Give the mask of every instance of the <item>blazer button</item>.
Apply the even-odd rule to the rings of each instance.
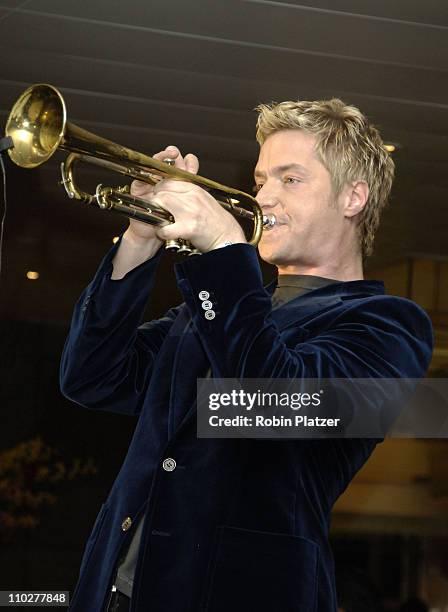
[[[166,458],[163,462],[163,464],[162,465],[164,470],[169,472],[173,471],[176,467],[176,461],[172,458]]]
[[[202,302],[202,308],[205,310],[211,310],[213,305],[211,301],[207,300],[206,300]]]
[[[215,313],[214,311],[210,309],[205,311],[204,315],[207,320],[211,320],[215,318]]]
[[[127,531],[132,525],[132,521],[131,517],[126,517],[123,521],[121,525],[121,527],[123,531]]]
[[[208,300],[208,299],[210,296],[209,292],[208,292],[204,290],[200,292],[199,293],[198,295],[200,300]]]

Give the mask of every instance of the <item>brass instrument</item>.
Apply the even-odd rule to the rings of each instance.
[[[205,189],[227,210],[235,215],[250,219],[254,224],[252,236],[248,242],[254,246],[258,244],[263,229],[270,229],[275,223],[275,216],[263,214],[261,208],[251,195],[177,168],[166,163],[114,143],[67,122],[66,104],[59,90],[49,84],[36,84],[24,91],[12,108],[6,124],[6,135],[12,138],[14,145],[8,152],[12,161],[22,168],[34,168],[47,161],[58,148],[71,152],[61,165],[62,182],[69,197],[90,204],[98,205],[102,210],[111,210],[153,225],[163,225],[174,222],[174,218],[166,209],[131,195],[129,185],[122,187],[104,187],[98,184],[95,194],[90,194],[80,189],[75,182],[74,169],[78,162],[90,163],[151,184],[167,178],[189,181]],[[166,248],[180,252],[199,253],[189,242],[180,239],[175,241],[167,241]]]

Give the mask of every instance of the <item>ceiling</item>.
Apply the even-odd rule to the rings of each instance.
[[[251,188],[251,172],[258,152],[254,139],[255,107],[259,102],[337,97],[358,106],[379,126],[385,139],[401,145],[396,155],[397,177],[390,206],[385,213],[368,271],[416,253],[448,258],[448,3],[444,0],[411,1],[401,0],[309,0],[282,2],[267,0],[173,0],[167,1],[119,0],[0,0],[0,112],[3,124],[16,98],[28,85],[43,81],[59,87],[66,100],[69,121],[128,147],[151,154],[171,143],[199,155],[202,175],[247,190]],[[66,323],[75,299],[94,272],[112,240],[127,225],[126,219],[69,202],[58,183],[58,165],[63,157],[61,153],[36,170],[21,170],[7,160],[8,211],[3,252],[1,316]],[[160,309],[178,299],[172,268],[172,258],[167,257],[162,267]],[[84,173],[86,184],[99,182],[98,173],[89,168]],[[39,281],[27,281],[26,270],[39,270]],[[119,176],[108,177],[113,184],[121,182]]]

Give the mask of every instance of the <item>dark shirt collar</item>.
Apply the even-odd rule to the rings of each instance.
[[[366,295],[385,294],[384,282],[379,280],[368,280],[366,279],[350,281],[343,281],[331,279],[325,279],[322,277],[313,277],[325,280],[325,283],[321,283],[317,288],[313,285],[311,288],[313,294],[318,293],[324,295],[350,295],[361,294]],[[273,294],[278,285],[278,280],[282,277],[287,278],[298,277],[306,280],[301,282],[308,284],[308,279],[313,279],[312,275],[280,275],[265,287],[269,294]]]
[[[331,283],[341,282],[341,281],[334,279],[311,275],[293,274],[288,274],[284,275],[278,275],[277,280],[277,287],[296,287],[304,289],[313,289],[330,284]]]
[[[277,279],[277,285],[272,296],[272,304],[273,308],[277,308],[297,297],[317,289],[340,281],[312,275],[291,275],[279,275]]]

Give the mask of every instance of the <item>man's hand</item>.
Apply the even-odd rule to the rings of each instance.
[[[158,227],[130,218],[128,228],[124,233],[118,250],[113,260],[113,271],[110,279],[117,280],[122,279],[128,272],[154,256],[163,244],[163,240],[157,236]],[[195,173],[198,171],[199,163],[196,156],[189,154],[183,158],[176,146],[170,146],[154,155],[155,158],[162,161],[167,158],[174,159],[176,167]],[[147,183],[135,180],[131,185],[131,194],[144,200],[151,202],[155,187]]]
[[[157,227],[131,218],[129,220],[129,228],[125,233],[124,238],[135,243],[147,243],[150,239],[158,251],[164,240],[157,238]],[[192,154],[188,154],[183,158],[178,148],[174,146],[168,146],[167,148],[153,155],[154,158],[161,161],[168,158],[174,160],[176,168],[196,174],[199,168],[199,162],[196,156]],[[142,181],[134,180],[131,185],[131,194],[148,202],[153,201],[155,186]]]
[[[128,228],[123,235],[122,241],[113,261],[113,272],[111,278],[115,280],[121,279],[131,270],[155,255],[165,240],[181,238],[188,240],[202,252],[207,252],[223,245],[227,242],[237,243],[246,242],[243,230],[231,214],[224,210],[211,195],[201,188],[188,182],[165,178],[154,186],[142,181],[134,180],[131,185],[131,194],[146,201],[155,203],[169,211],[175,217],[175,223],[162,227],[152,225],[130,218]],[[170,146],[152,156],[161,161],[168,158],[174,160],[175,167],[196,174],[199,168],[199,161],[195,155],[187,154],[184,158],[177,147]]]
[[[152,193],[152,201],[169,211],[175,217],[175,223],[156,228],[156,234],[159,239],[166,240],[181,238],[190,242],[198,249],[203,252],[207,252],[224,245],[225,242],[240,243],[245,243],[246,239],[242,228],[232,215],[223,208],[206,190],[192,183],[171,179],[165,179],[156,185]]]
[[[191,183],[174,179],[164,179],[154,186],[140,181],[133,181],[131,188],[132,194],[149,202],[153,202],[169,211],[175,219],[175,223],[166,225],[162,227],[153,226],[131,219],[129,229],[125,234],[124,238],[135,243],[151,241],[158,249],[165,240],[182,238],[189,241],[202,252],[207,252],[222,245],[226,242],[247,242],[243,230],[231,214],[224,210],[209,193],[200,187]],[[173,159],[177,168],[196,174],[199,168],[198,158],[192,154],[187,154],[184,158],[176,146],[171,146],[153,156],[162,161],[167,158]]]

